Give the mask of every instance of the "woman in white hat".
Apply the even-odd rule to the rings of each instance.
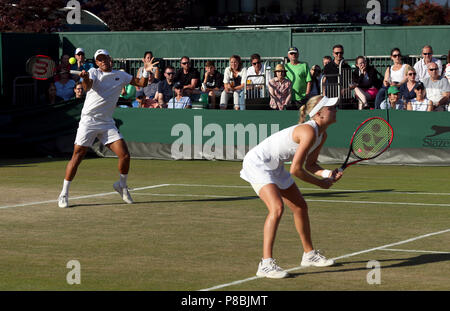
[[[292,84],[290,80],[286,79],[286,71],[283,64],[277,64],[274,71],[275,77],[269,81],[270,106],[272,109],[279,110],[285,110],[287,105],[291,100],[291,95]]]
[[[294,175],[304,181],[326,189],[330,188],[343,174],[336,169],[332,171],[322,168],[317,162],[320,151],[327,137],[326,131],[328,126],[336,122],[336,105],[339,98],[329,98],[319,95],[311,98],[301,112],[299,123],[276,133],[267,138],[247,153],[243,161],[243,167],[240,173],[241,178],[249,182],[257,194],[268,208],[268,214],[264,224],[263,257],[258,267],[257,276],[272,278],[283,278],[288,276],[287,272],[278,266],[273,258],[272,253],[276,233],[284,208],[284,202],[293,211],[295,226],[299,235],[303,248],[302,266],[309,266],[326,267],[334,264],[334,260],[326,258],[313,248],[310,230],[310,225],[307,205],[299,189],[290,175]],[[284,165],[287,161],[292,161],[289,172],[285,170]],[[310,115],[310,120],[306,122],[306,114]]]

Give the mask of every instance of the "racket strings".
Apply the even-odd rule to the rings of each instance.
[[[352,150],[355,155],[359,158],[364,159],[369,159],[374,157],[378,155],[386,149],[389,145],[391,141],[392,137],[392,132],[389,125],[385,121],[381,119],[372,119],[362,125],[355,134],[352,145]]]

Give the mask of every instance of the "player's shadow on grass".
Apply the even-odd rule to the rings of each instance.
[[[250,200],[259,199],[259,197],[255,196],[245,196],[241,197],[223,198],[216,198],[200,199],[196,199],[176,200],[169,200],[149,201],[143,201],[135,202],[135,204],[152,203],[176,203],[197,202],[227,202],[231,201]]]
[[[343,197],[344,195],[348,196],[348,194],[352,194],[371,193],[383,193],[392,192],[395,190],[393,189],[381,189],[377,190],[370,190],[350,191],[344,191],[346,190],[338,191],[323,192],[315,193],[303,193],[301,194],[305,197]]]
[[[234,201],[247,200],[260,199],[256,196],[246,196],[244,197],[222,198],[197,199],[177,200],[162,200],[154,201],[156,200],[150,201],[135,201],[133,205],[147,204],[164,203],[176,203],[199,202],[223,202]],[[115,202],[111,203],[105,202],[107,203],[89,203],[71,204],[70,207],[73,208],[78,207],[99,206],[120,205],[129,206],[123,202]]]
[[[377,260],[381,265],[381,270],[395,268],[408,267],[447,261],[450,261],[450,254],[424,254],[415,257],[409,258],[398,258]],[[368,261],[350,261],[348,262],[337,262],[334,266],[326,268],[326,270],[307,272],[290,273],[291,277],[296,277],[302,275],[309,274],[332,273],[340,272],[363,271],[370,271],[366,266]],[[337,269],[335,268],[343,267],[348,264],[363,264],[363,266],[354,268],[342,269]],[[391,262],[392,261],[402,261],[398,263],[387,264],[389,265],[382,264]]]

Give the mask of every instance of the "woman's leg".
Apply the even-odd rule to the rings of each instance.
[[[260,189],[259,196],[264,203],[268,209],[268,214],[265,221],[264,227],[263,250],[263,259],[272,258],[273,247],[275,239],[278,226],[284,209],[283,202],[279,188],[274,184],[267,184]]]
[[[313,246],[311,237],[310,220],[309,222],[308,206],[296,184],[294,182],[290,187],[284,190],[280,190],[281,195],[284,202],[293,212],[295,226],[301,240],[303,247],[305,253],[309,252],[313,250]]]

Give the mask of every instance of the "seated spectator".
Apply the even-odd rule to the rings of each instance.
[[[207,61],[205,65],[205,74],[201,89],[203,92],[208,94],[209,109],[215,109],[216,103],[216,97],[220,95],[223,89],[223,75],[215,69],[215,65],[214,61]]]
[[[190,98],[187,96],[183,96],[184,89],[182,84],[180,82],[176,82],[173,88],[175,93],[175,95],[173,98],[169,99],[167,108],[170,109],[189,109],[192,107]]]
[[[442,78],[439,74],[439,68],[437,64],[431,61],[428,65],[429,77],[424,79],[423,82],[426,92],[428,100],[429,99],[433,102],[434,110],[437,111],[444,111],[448,110],[448,104],[450,96],[450,84],[446,78]]]
[[[72,98],[75,94],[74,92],[75,82],[71,77],[71,75],[69,71],[65,70],[63,70],[60,75],[60,79],[59,80],[55,82],[56,91],[58,96],[63,98],[64,100],[68,100]]]
[[[226,109],[229,98],[232,94],[233,98],[234,110],[245,110],[245,94],[244,92],[247,75],[246,70],[243,66],[240,55],[231,55],[229,62],[229,67],[226,68],[224,74],[224,90],[221,95],[220,102],[220,109]]]
[[[86,95],[83,87],[81,82],[76,82],[74,89],[74,92],[75,96],[71,99],[84,99]]]
[[[199,88],[200,86],[200,74],[197,69],[191,67],[190,59],[186,56],[183,56],[180,61],[181,68],[176,72],[174,80],[176,82],[180,82],[183,87],[183,94],[190,97],[192,101],[198,101],[200,97],[201,92]]]
[[[378,73],[376,69],[368,64],[366,59],[362,56],[358,56],[356,59],[356,64],[357,68],[352,73],[352,84],[350,85],[350,89],[354,89],[355,94],[358,101],[358,109],[361,110],[365,108],[369,108],[368,100],[375,100],[378,90],[381,86],[381,82],[378,78]]]
[[[154,59],[153,53],[150,51],[146,51],[142,60],[144,64],[150,62]],[[159,67],[155,66],[154,66],[151,73],[153,73],[155,79],[159,80],[161,79],[160,75],[161,76]],[[144,67],[145,66],[143,66],[138,69],[137,76],[139,78],[141,77]],[[159,63],[160,62],[154,62],[155,65]],[[141,88],[137,88],[137,91],[141,90],[139,89]]]
[[[75,51],[74,56],[77,61],[75,64],[71,65],[70,71],[71,70],[75,70],[80,71],[84,70],[87,71],[91,68],[94,68],[94,64],[86,61],[84,49],[82,48],[77,48]],[[81,81],[82,80],[78,75],[74,75],[72,78],[77,81],[79,80]]]
[[[428,66],[432,61],[436,64],[439,69],[438,71],[438,75],[441,75],[442,71],[442,63],[440,60],[433,57],[433,50],[431,46],[429,45],[425,45],[422,49],[422,56],[423,58],[414,64],[414,68],[416,71],[416,81],[421,81],[423,82],[425,78],[429,78],[430,76],[428,70]]]
[[[291,94],[292,85],[291,81],[286,78],[286,72],[285,68],[283,64],[277,64],[274,72],[276,76],[272,79],[269,82],[270,106],[272,109],[279,110],[285,110],[287,106],[291,100],[292,92]]]
[[[423,83],[421,82],[417,82],[416,86],[414,87],[415,97],[410,100],[407,104],[407,110],[414,111],[433,111],[433,102],[426,98],[425,93],[425,88]]]
[[[273,77],[269,66],[267,69],[266,66],[262,64],[261,58],[259,54],[255,53],[250,56],[251,66],[247,68],[247,87],[252,88],[252,84],[256,84],[258,88],[262,88],[268,85],[268,81],[272,79]]]
[[[313,65],[310,70],[311,80],[311,90],[309,94],[309,97],[312,97],[320,94],[321,92],[320,82],[320,78],[322,74],[321,69],[319,65]]]
[[[136,92],[136,99],[139,108],[162,108],[163,106],[159,104],[157,97],[158,88],[161,81],[155,78],[155,76],[152,71],[149,75],[147,87],[141,88],[141,90]]]
[[[390,86],[387,91],[388,95],[388,99],[383,101],[380,105],[380,109],[389,109],[404,110],[404,103],[400,97],[400,92],[397,86]]]
[[[60,63],[56,66],[55,71],[56,73],[53,79],[55,82],[60,80],[61,78],[61,73],[64,71],[66,71],[70,72],[70,70],[71,66],[69,62],[70,56],[66,54],[63,54],[60,59]]]
[[[56,88],[54,83],[50,83],[46,92],[46,93],[41,96],[39,101],[40,105],[51,105],[64,101],[64,99],[56,95]]]
[[[401,85],[399,88],[401,95],[402,100],[406,103],[416,97],[415,88],[418,82],[416,80],[416,72],[414,68],[409,66],[406,71],[407,78],[407,82]]]
[[[321,83],[326,84],[338,84],[338,75],[340,72],[339,68],[344,69],[351,69],[351,67],[345,62],[344,57],[344,48],[341,44],[337,44],[333,46],[332,51],[334,57],[333,60],[325,65],[323,71],[323,77]],[[329,97],[334,97],[340,94],[323,94]]]
[[[443,77],[444,75],[450,83],[450,49],[448,52],[447,59],[447,63],[445,69],[443,73]]]
[[[380,103],[384,100],[386,96],[386,92],[389,86],[395,86],[399,87],[406,82],[407,78],[406,77],[405,71],[408,65],[407,64],[403,64],[402,60],[402,56],[399,48],[393,48],[391,51],[391,60],[393,61],[393,65],[388,67],[385,72],[384,76],[383,85],[379,90],[376,97],[375,102],[375,108],[378,109],[380,108]]]
[[[155,97],[159,104],[161,108],[167,107],[167,102],[168,104],[169,99],[173,97],[173,89],[175,73],[175,68],[169,65],[165,69],[164,73],[165,79],[159,83],[158,84],[158,89],[156,95],[155,93]]]

